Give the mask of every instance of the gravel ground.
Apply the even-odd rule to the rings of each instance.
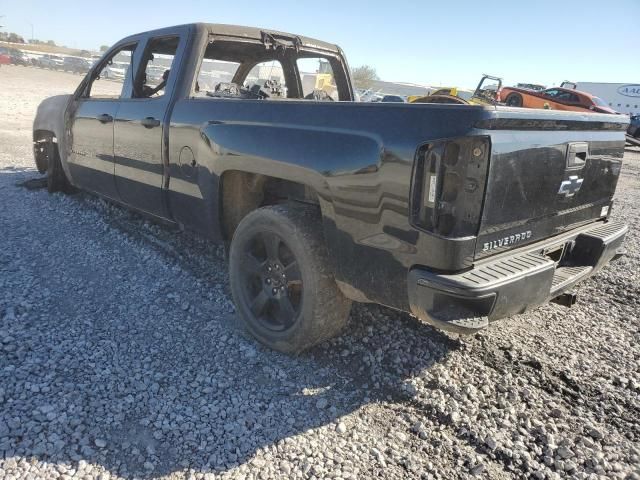
[[[30,144],[30,126],[38,102],[46,96],[74,90],[79,76],[4,65],[0,70],[0,338],[0,479],[35,478],[238,478],[490,478],[640,478],[640,320],[640,241],[640,150],[628,150],[613,216],[629,222],[628,255],[576,289],[582,301],[571,310],[552,305],[509,319],[472,338],[459,339],[438,332],[407,315],[372,306],[355,306],[348,331],[333,341],[295,359],[263,349],[234,328],[223,251],[199,238],[150,223],[134,214],[84,194],[69,196],[18,186],[35,175]]]

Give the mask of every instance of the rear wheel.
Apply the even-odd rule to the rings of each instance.
[[[49,192],[52,193],[60,191],[66,193],[72,193],[74,190],[67,178],[63,169],[57,146],[53,141],[47,141],[44,147],[47,167],[47,187]]]
[[[271,348],[287,353],[297,353],[336,335],[347,323],[351,303],[340,291],[329,268],[328,252],[323,237],[320,214],[317,207],[298,204],[286,204],[260,208],[247,215],[237,227],[230,248],[230,281],[238,319],[255,338]]]
[[[517,107],[522,107],[523,105],[523,99],[521,95],[517,93],[510,93],[507,97],[505,101],[506,106]]]

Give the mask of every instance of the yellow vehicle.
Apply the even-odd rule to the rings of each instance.
[[[409,95],[411,96],[407,96],[407,103],[413,103],[417,100],[426,96],[424,95]]]
[[[411,103],[442,103],[461,104],[484,105],[494,105],[496,102],[496,92],[500,90],[502,83],[501,78],[485,75],[484,74],[475,91],[453,87],[445,87],[437,90],[426,96],[414,96],[408,100]],[[485,80],[491,80],[498,83],[495,84],[485,85]]]
[[[465,89],[460,89],[456,87],[446,87],[435,90],[428,95],[414,95],[408,97],[408,103],[425,103],[423,102],[419,102],[420,99],[431,96],[436,96],[443,95],[457,97],[461,98],[468,101],[473,97],[473,91]]]
[[[303,92],[317,92],[324,92],[335,101],[338,97],[338,90],[332,73],[318,73],[316,74],[304,74],[302,79],[303,85]]]

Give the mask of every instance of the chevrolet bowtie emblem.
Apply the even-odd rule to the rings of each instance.
[[[558,194],[563,195],[567,197],[572,197],[580,190],[583,183],[584,179],[577,176],[570,176],[568,179],[562,182],[559,189]]]

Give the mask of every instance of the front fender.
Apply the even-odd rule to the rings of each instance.
[[[41,102],[37,109],[33,124],[33,131],[49,131],[54,133],[59,142],[64,135],[65,127],[65,113],[68,105],[73,97],[73,95],[59,95],[47,98]]]
[[[33,139],[37,141],[38,132],[49,132],[53,134],[58,144],[58,149],[65,172],[70,179],[66,162],[67,154],[67,139],[65,133],[66,117],[66,113],[68,106],[73,99],[73,95],[58,95],[44,99],[38,107],[33,124]]]

